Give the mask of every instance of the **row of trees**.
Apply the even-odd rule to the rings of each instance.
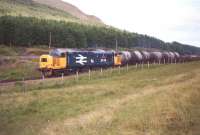
[[[176,51],[183,54],[200,54],[200,49],[195,47],[180,44],[176,42],[170,43],[166,43],[158,39],[149,36],[132,33],[126,31],[122,31],[111,27],[105,27],[77,24],[79,23],[67,23],[63,21],[44,20],[35,18],[28,17],[24,17],[2,16],[0,19],[0,44],[20,46],[26,46],[49,45],[49,39],[51,32],[51,44],[55,47],[68,47],[75,48],[96,47],[100,47],[115,48],[117,42],[119,47],[126,48],[140,47],[141,48],[153,48],[165,50]]]

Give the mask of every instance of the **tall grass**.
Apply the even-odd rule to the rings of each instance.
[[[90,81],[87,73],[79,76],[78,82],[74,76],[64,78],[63,83],[61,78],[57,79],[48,79],[43,81],[26,83],[27,92],[14,90],[15,87],[22,88],[24,84],[18,83],[1,91],[0,100],[0,134],[18,134],[22,135],[29,134],[82,134],[101,135],[108,134],[112,135],[121,134],[150,134],[154,135],[189,134],[200,134],[199,127],[200,125],[199,120],[200,116],[199,103],[200,96],[199,87],[199,71],[200,62],[161,66],[155,66],[149,69],[136,69],[132,67],[126,72],[126,68],[122,69],[120,74],[117,69],[111,73],[110,69],[103,72],[103,75],[98,71],[92,73]]]

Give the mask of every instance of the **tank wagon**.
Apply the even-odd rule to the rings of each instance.
[[[132,57],[131,52],[127,51],[122,51],[118,53],[120,55],[121,59],[121,64],[124,65],[129,63]]]
[[[148,63],[150,60],[151,56],[150,52],[145,51],[141,51],[141,53],[143,57],[143,61],[144,63]]]
[[[121,56],[121,65],[130,64],[140,64],[144,63],[142,64],[149,63],[161,63],[159,64],[164,63],[162,64],[169,63],[175,63],[180,62],[181,58],[180,54],[176,52],[169,52],[153,51],[149,52],[151,51],[122,51],[119,53]]]
[[[40,57],[39,70],[45,75],[51,75],[58,72],[61,73],[67,73],[79,70],[80,71],[85,69],[104,68],[118,66],[123,66],[128,64],[132,65],[135,64],[156,63],[162,64],[171,63],[184,62],[189,61],[200,60],[200,57],[195,55],[187,55],[181,56],[178,52],[156,51],[140,51],[136,50],[130,51],[123,51],[101,50],[100,49],[94,50],[89,50],[67,49],[54,49],[47,55],[43,55]]]
[[[141,63],[143,60],[144,59],[143,56],[140,51],[135,51],[131,52],[131,54],[132,58],[131,56],[131,62],[130,63],[132,64]]]

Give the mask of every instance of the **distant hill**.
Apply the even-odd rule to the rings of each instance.
[[[44,19],[58,20],[58,21],[62,20],[68,22],[75,22],[85,24],[99,25],[103,25],[103,23],[100,19],[95,16],[91,15],[88,15],[83,12],[76,7],[71,4],[64,2],[60,0],[0,0],[0,16],[8,15],[15,16],[35,17],[37,18]]]
[[[91,15],[88,15],[84,13],[76,7],[73,5],[68,3],[61,0],[33,0],[33,1],[41,4],[45,4],[45,5],[59,9],[64,11],[84,21],[90,21],[97,22],[101,23],[101,20],[95,16]]]

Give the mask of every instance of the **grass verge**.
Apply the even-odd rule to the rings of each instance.
[[[198,103],[200,98],[199,71],[200,62],[189,63],[173,65],[159,66],[153,67],[149,69],[134,69],[134,67],[130,67],[129,71],[122,69],[120,75],[117,70],[112,72],[109,70],[104,72],[102,76],[100,72],[93,72],[90,81],[87,74],[80,75],[78,83],[73,76],[68,78],[64,78],[63,82],[59,79],[53,80],[49,79],[42,82],[26,83],[27,90],[25,93],[19,90],[15,90],[16,86],[20,89],[22,88],[21,84],[16,84],[13,86],[1,90],[0,101],[0,134],[18,134],[22,135],[29,134],[92,134],[100,135],[107,134],[111,135],[122,134],[149,134],[156,135],[186,134],[197,135],[200,133],[199,128],[200,108]]]

